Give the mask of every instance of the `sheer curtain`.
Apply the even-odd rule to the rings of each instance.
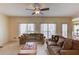
[[[62,24],[62,36],[67,37],[68,27],[67,29],[67,24]]]
[[[34,24],[20,24],[19,28],[20,30],[20,35],[26,33],[33,33],[34,31]]]
[[[41,33],[43,33],[46,37],[47,38],[51,38],[51,36],[56,34],[56,24],[41,24]]]

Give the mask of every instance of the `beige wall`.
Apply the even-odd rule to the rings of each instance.
[[[40,32],[40,24],[43,23],[56,23],[57,30],[56,28],[57,34],[61,35],[61,29],[62,31],[61,26],[61,25],[66,23],[67,25],[68,23],[68,37],[71,38],[72,32],[72,18],[68,17],[9,17],[9,26],[10,24],[9,28],[10,34],[10,39],[13,40],[15,40],[13,38],[17,36],[18,36],[19,30],[18,24],[23,23],[35,23],[36,25],[35,24],[36,28],[35,27],[36,31],[36,32]]]
[[[0,15],[0,46],[1,46],[7,42],[8,42],[8,33],[9,35],[8,30],[8,18],[6,16],[2,15]]]

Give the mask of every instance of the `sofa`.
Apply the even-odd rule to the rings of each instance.
[[[66,38],[65,38],[62,36],[56,35],[52,35],[52,38],[51,39],[47,39],[46,41],[47,47],[49,54],[50,55],[79,55],[79,41],[77,40]]]
[[[20,44],[25,44],[27,42],[38,42],[43,44],[44,42],[45,37],[44,36],[42,33],[31,33],[29,34],[24,34],[18,37],[19,39]]]

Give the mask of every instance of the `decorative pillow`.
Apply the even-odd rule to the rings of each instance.
[[[52,40],[54,40],[55,35],[52,35]]]
[[[64,43],[62,47],[63,50],[70,50],[72,47],[72,39],[67,39],[69,38],[65,39]]]
[[[50,38],[47,40],[52,41],[54,41]]]
[[[57,45],[55,42],[50,41],[49,40],[48,45]]]
[[[64,42],[64,39],[63,38],[59,38],[58,42],[57,43],[58,46],[62,47]]]
[[[73,45],[72,49],[74,49],[79,50],[79,40],[72,40],[72,45]]]
[[[60,48],[61,47],[63,46],[64,41],[60,42],[57,44]]]
[[[58,42],[59,38],[59,36],[55,36],[53,40],[54,42]]]

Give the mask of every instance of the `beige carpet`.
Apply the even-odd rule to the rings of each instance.
[[[17,54],[19,51],[19,42],[17,41],[13,41],[15,42],[10,42],[3,46],[5,47],[1,48],[0,49],[0,55],[17,55]],[[48,54],[47,51],[46,44],[42,45],[41,44],[37,44],[37,55],[47,55]]]

